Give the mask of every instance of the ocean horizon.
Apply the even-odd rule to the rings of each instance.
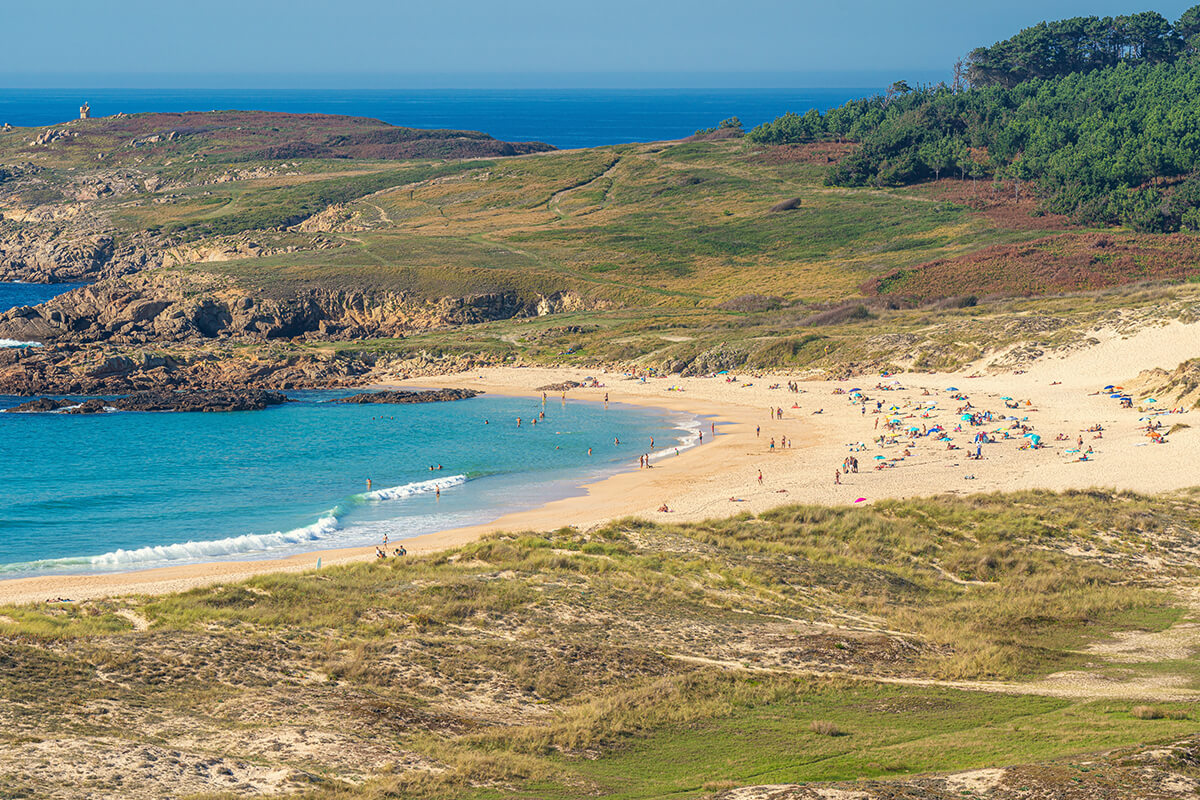
[[[323,113],[376,118],[398,126],[479,130],[506,141],[541,141],[565,149],[682,138],[734,115],[748,128],[789,112],[802,113],[814,108],[824,111],[853,99],[881,92],[880,88],[837,88],[747,89],[410,89],[395,90],[213,89],[96,89],[92,88],[0,89],[0,125],[51,126],[78,117],[78,106],[87,101],[96,117],[125,113],[206,111],[238,109],[295,113]]]

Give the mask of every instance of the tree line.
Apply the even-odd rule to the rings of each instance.
[[[899,82],[886,94],[852,101],[825,113],[788,114],[750,130],[746,138],[756,143],[779,144],[835,139],[858,142],[856,149],[831,170],[826,180],[833,185],[903,185],[949,176],[1017,181],[1038,194],[1041,211],[1066,214],[1085,223],[1127,224],[1144,231],[1200,230],[1200,55],[1169,58],[1116,59],[1113,64],[1047,77],[1028,78],[1009,86],[1007,81],[961,90],[945,84],[912,88]],[[1185,13],[1171,30],[1180,31],[1184,22],[1195,18],[1200,28],[1199,5]]]
[[[1122,63],[1135,64],[1155,64],[1194,54],[1200,46],[1200,7],[1192,7],[1173,25],[1159,13],[1151,11],[1115,17],[1086,16],[1051,22],[1042,22],[992,46],[975,48],[968,56],[965,74],[972,86],[1012,86],[1028,80],[1053,78],[1073,73],[1112,67]]]

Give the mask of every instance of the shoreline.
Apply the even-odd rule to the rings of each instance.
[[[1183,465],[1200,460],[1200,410],[1165,417],[1166,424],[1185,423],[1165,446],[1148,442],[1141,412],[1126,410],[1098,389],[1109,383],[1129,383],[1144,369],[1175,366],[1200,354],[1200,325],[1174,322],[1128,335],[1098,330],[1098,343],[1086,349],[1045,356],[1024,373],[915,373],[841,381],[800,381],[797,393],[783,388],[795,376],[741,376],[735,383],[716,377],[634,379],[582,369],[526,367],[490,368],[440,377],[435,383],[444,388],[474,388],[501,395],[541,397],[536,387],[596,375],[606,386],[569,390],[572,398],[599,401],[608,393],[612,403],[652,407],[714,420],[722,435],[674,456],[655,461],[652,469],[628,469],[582,486],[580,494],[502,516],[488,523],[430,533],[403,540],[411,555],[425,554],[458,546],[497,531],[547,530],[567,526],[587,528],[632,515],[659,523],[689,522],[763,512],[792,503],[843,506],[888,499],[1040,489],[1054,491],[1108,487],[1158,496],[1200,484]],[[158,594],[281,571],[298,572],[315,568],[374,559],[374,546],[312,551],[280,559],[200,563],[123,573],[21,578],[0,581],[0,603],[36,602],[60,595],[75,600],[126,594]],[[962,402],[997,412],[999,422],[979,428],[959,423]],[[982,430],[993,438],[981,460],[968,459],[969,438]],[[932,428],[931,435],[890,433],[877,442],[880,420],[898,422],[896,430]],[[832,476],[849,453],[862,458],[862,471]],[[871,411],[849,401],[848,390],[859,386],[871,397]],[[430,377],[369,386],[373,389],[429,386]],[[1043,446],[1031,449],[1021,426],[1038,431]],[[793,446],[770,448],[768,442],[786,437]],[[768,413],[768,407],[783,410],[782,419]],[[933,438],[939,428],[952,440]],[[1080,461],[1084,446],[1095,451]],[[656,510],[666,502],[671,513]],[[1101,425],[1101,436],[1088,429]]]
[[[24,576],[0,579],[0,604],[41,603],[56,597],[64,597],[72,602],[119,595],[169,593],[276,572],[301,572],[322,567],[375,560],[375,544],[312,550],[274,558],[210,561],[108,572]],[[619,465],[616,472],[597,479],[585,478],[574,484],[571,494],[549,500],[534,507],[506,513],[487,522],[426,533],[393,541],[404,544],[410,555],[431,553],[465,544],[492,532],[508,530],[530,530],[542,527],[562,527],[546,522],[553,516],[586,500],[598,491],[605,495],[610,481],[640,470],[631,465]],[[711,411],[694,412],[688,404],[667,404],[635,402],[612,400],[611,405],[627,405],[685,414],[697,421],[713,417]],[[426,388],[431,382],[428,376],[399,384],[369,384],[362,391]],[[502,386],[485,389],[487,393],[500,396],[540,398],[542,393],[537,391],[511,391]],[[690,446],[680,449],[678,459],[685,459],[701,447]],[[602,402],[602,396],[568,398],[590,402]],[[667,459],[656,459],[656,465]]]

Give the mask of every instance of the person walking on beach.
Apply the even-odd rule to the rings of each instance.
[[[763,484],[763,474],[761,470],[762,469],[758,470],[757,481],[760,486]]]
[[[438,485],[435,485],[435,497],[440,500],[440,484],[436,484]]]
[[[841,485],[840,476],[841,478],[841,472],[835,469],[835,476],[834,485]]]
[[[761,427],[756,425],[756,438],[760,437],[761,431]]]

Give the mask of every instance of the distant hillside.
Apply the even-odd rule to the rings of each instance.
[[[555,150],[553,146],[539,142],[506,143],[478,131],[420,129],[394,126],[376,119],[325,114],[294,114],[252,111],[216,111],[176,113],[148,113],[79,120],[46,129],[18,129],[6,136],[11,147],[13,137],[20,137],[16,145],[35,152],[48,143],[56,143],[65,154],[97,154],[110,161],[169,152],[199,154],[229,161],[279,160],[303,158],[396,160],[439,158],[451,159],[518,155]]]
[[[841,186],[906,185],[944,177],[1008,179],[1039,197],[1041,212],[1065,214],[1084,224],[1125,224],[1145,233],[1200,229],[1200,64],[1200,6],[1187,11],[1173,27],[1155,13],[1116,18],[1084,18],[1040,25],[996,45],[974,51],[966,71],[975,88],[941,85],[914,89],[898,81],[886,95],[854,101],[824,114],[786,115],[752,130],[747,138],[760,144],[783,144],[833,138],[854,141],[859,146],[829,173],[828,183]]]

